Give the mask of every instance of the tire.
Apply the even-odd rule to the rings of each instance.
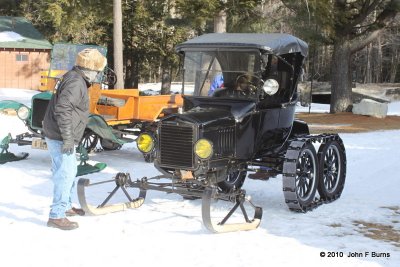
[[[226,193],[231,191],[235,189],[240,189],[242,186],[245,180],[248,171],[244,170],[240,171],[241,168],[236,169],[238,170],[234,170],[227,174],[224,181],[218,183],[218,186],[221,191]],[[247,165],[243,165],[243,169],[247,169]]]
[[[342,147],[337,141],[329,141],[321,145],[318,152],[319,158],[319,178],[318,191],[322,199],[329,200],[335,199],[340,196],[344,188],[346,168],[345,163],[346,161],[344,149]]]
[[[89,153],[93,151],[97,144],[99,138],[97,134],[90,130],[85,130],[84,134],[82,138],[78,147],[81,146],[83,146],[87,151],[87,153]]]
[[[298,157],[296,164],[295,191],[296,190],[297,199],[302,206],[306,206],[310,204],[314,200],[316,192],[318,185],[318,161],[316,152],[313,145],[307,142],[303,147]]]

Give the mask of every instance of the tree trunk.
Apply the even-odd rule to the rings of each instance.
[[[170,94],[171,80],[170,70],[168,68],[164,67],[163,68],[161,80],[161,95],[165,95]]]
[[[380,35],[377,39],[377,42],[375,48],[376,56],[372,59],[374,59],[374,73],[373,82],[378,83],[382,82],[382,63],[383,59],[382,50],[381,36]]]
[[[164,58],[160,66],[161,85],[161,89],[160,94],[162,95],[166,95],[170,94],[171,80],[171,69],[168,63],[167,58]]]
[[[365,68],[364,83],[371,83],[372,69],[371,67],[372,55],[371,56],[372,45],[370,44],[366,46],[366,54],[365,58],[366,58]]]
[[[117,83],[115,84],[115,88],[122,89],[124,88],[123,62],[123,53],[122,30],[122,9],[121,0],[113,0],[113,28],[114,56],[114,70],[117,76]]]
[[[125,59],[125,83],[124,87],[127,88],[133,88],[132,86],[133,70],[132,61],[130,57],[130,53],[129,55],[126,55],[129,57],[126,61]]]
[[[332,74],[331,81],[332,79],[331,90],[331,102],[330,111],[331,113],[351,111],[352,105],[352,93],[351,80],[350,69],[351,51],[349,42],[346,40],[339,40],[335,42],[332,60]]]
[[[130,53],[129,58],[126,62],[126,68],[125,72],[126,74],[125,83],[125,87],[123,88],[138,88],[139,79],[138,76],[139,78],[138,72],[139,74],[139,66],[138,59],[131,54],[133,53]]]
[[[214,32],[217,33],[225,33],[226,31],[226,23],[227,15],[225,10],[221,10],[214,18]]]
[[[391,48],[392,54],[391,58],[390,71],[389,82],[391,83],[395,83],[396,81],[397,68],[399,65],[400,57],[398,49],[396,45],[392,45],[392,50]]]

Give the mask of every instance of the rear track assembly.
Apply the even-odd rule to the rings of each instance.
[[[286,203],[290,210],[300,212],[307,212],[317,207],[322,204],[329,203],[339,198],[342,192],[346,175],[346,163],[345,148],[341,139],[337,134],[323,134],[321,135],[305,136],[291,141],[286,153],[283,165],[283,172],[282,176],[283,182],[283,190]],[[324,148],[327,144],[334,147],[337,152],[336,165],[332,167],[332,162],[327,162],[324,153],[327,151]],[[314,166],[309,162],[313,157],[311,151],[307,148],[315,142],[322,142]],[[335,190],[331,190],[332,194],[328,194],[324,193],[324,184],[331,183],[327,186],[331,185],[332,181],[325,181],[326,176],[334,177],[336,172],[336,176],[334,181],[336,185]],[[301,162],[303,151],[308,151],[310,156]],[[320,198],[314,198],[316,188],[320,192]],[[314,178],[311,172],[313,168],[318,171]],[[302,198],[309,193],[310,199]],[[312,179],[316,180],[316,184],[310,184]],[[332,160],[333,156],[327,160]],[[329,170],[326,169],[330,166]]]

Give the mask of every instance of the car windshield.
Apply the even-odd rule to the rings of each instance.
[[[244,98],[247,86],[256,86],[259,81],[261,60],[260,59],[260,54],[258,50],[246,51],[186,51],[184,65],[184,93],[189,95],[202,96],[208,96],[213,97],[219,95],[226,96],[220,93],[224,90],[243,90],[243,94],[237,94],[229,97],[239,97]],[[255,97],[255,94],[251,95],[249,93],[246,97]]]

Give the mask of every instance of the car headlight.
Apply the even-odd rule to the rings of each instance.
[[[269,95],[273,95],[278,91],[279,87],[279,83],[274,79],[269,79],[267,80],[266,80],[263,86],[263,89],[265,93]]]
[[[26,120],[29,116],[29,108],[25,106],[21,106],[17,111],[17,116],[22,120]]]
[[[143,133],[139,135],[137,139],[137,146],[139,150],[143,153],[148,153],[152,151],[155,143],[153,138],[150,134],[144,133]]]
[[[196,143],[194,149],[195,147],[195,153],[198,157],[202,159],[206,159],[210,158],[213,153],[213,147],[211,142],[205,139],[199,139]]]

